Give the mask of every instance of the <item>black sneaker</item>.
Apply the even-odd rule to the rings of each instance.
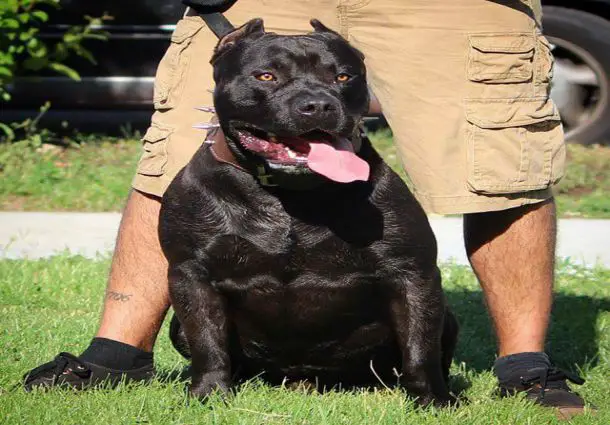
[[[526,398],[542,406],[556,408],[559,419],[569,419],[575,415],[583,413],[585,409],[585,401],[576,393],[571,390],[567,384],[567,380],[578,385],[582,385],[585,381],[579,376],[571,374],[554,367],[540,368],[531,369],[522,375],[508,381],[500,382],[500,396],[505,397],[511,396],[518,392],[526,392]],[[596,407],[590,406],[593,411]]]
[[[52,361],[37,367],[24,375],[24,387],[26,391],[30,391],[34,388],[47,388],[57,386],[71,387],[77,389],[86,389],[101,384],[115,386],[121,381],[130,382],[150,381],[155,373],[153,363],[137,369],[125,370],[115,370],[84,361],[69,353],[62,352]]]

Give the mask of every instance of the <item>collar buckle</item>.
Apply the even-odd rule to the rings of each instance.
[[[257,168],[257,179],[259,180],[260,184],[264,186],[273,187],[278,186],[278,184],[274,184],[273,181],[273,177],[270,173],[269,175],[266,170],[264,165],[258,165]]]

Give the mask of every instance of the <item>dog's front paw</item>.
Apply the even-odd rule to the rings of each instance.
[[[231,387],[231,384],[225,373],[214,372],[203,375],[197,379],[194,377],[189,389],[189,394],[193,397],[204,400],[215,391],[219,392],[224,396],[228,394]]]
[[[459,400],[455,397],[449,393],[441,395],[435,395],[431,393],[429,394],[422,395],[416,398],[416,403],[422,407],[433,406],[439,408],[451,407],[455,407],[459,405]]]

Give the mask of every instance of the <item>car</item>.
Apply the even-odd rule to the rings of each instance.
[[[551,94],[561,114],[567,140],[583,144],[602,143],[610,144],[610,0],[583,0],[579,1],[551,0],[543,2],[543,31],[552,46],[555,63]]]
[[[132,129],[146,129],[152,109],[152,92],[156,67],[168,45],[171,33],[184,12],[184,7],[177,1],[142,0],[127,2],[116,0],[107,0],[103,2],[85,2],[74,0],[65,0],[61,10],[55,12],[42,35],[49,40],[59,37],[69,25],[82,23],[84,15],[99,16],[106,12],[115,18],[101,28],[109,34],[106,42],[91,42],[89,46],[97,59],[97,65],[91,64],[81,58],[73,58],[69,64],[80,72],[83,80],[77,81],[51,74],[24,76],[17,79],[10,89],[14,98],[2,114],[2,121],[12,121],[31,116],[40,105],[49,100],[52,106],[42,122],[52,124],[67,121],[85,131],[107,131],[128,123]],[[543,0],[543,23],[544,33],[552,45],[555,65],[551,95],[560,110],[568,141],[585,144],[610,143],[610,0]],[[383,125],[383,118],[368,120],[371,129]]]

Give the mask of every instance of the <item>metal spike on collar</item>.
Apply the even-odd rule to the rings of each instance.
[[[220,127],[220,124],[216,123],[199,123],[192,126],[196,129],[208,130],[218,128]]]
[[[216,112],[214,107],[212,106],[200,106],[198,107],[193,108],[195,109],[204,112],[210,113],[214,113]]]

